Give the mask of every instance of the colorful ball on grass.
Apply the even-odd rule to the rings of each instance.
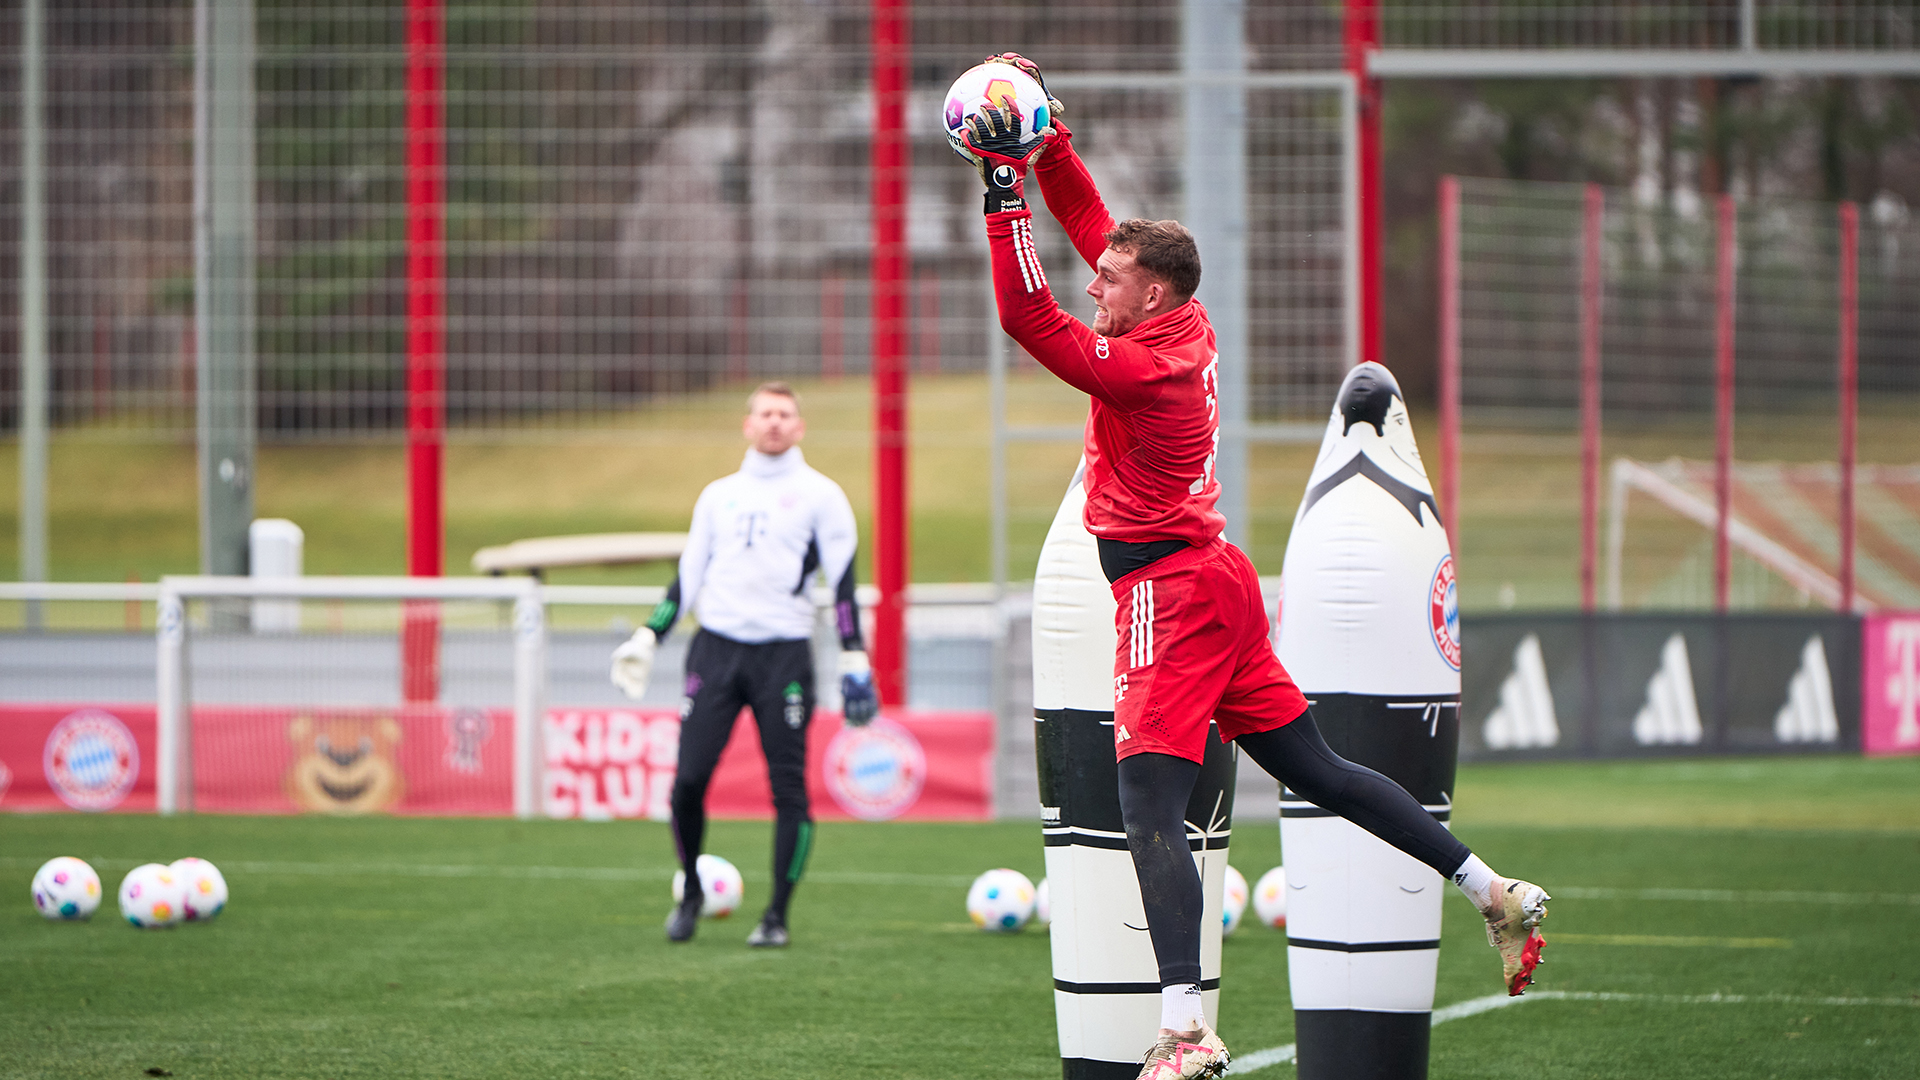
[[[1284,929],[1286,925],[1287,889],[1284,867],[1274,867],[1263,875],[1257,882],[1253,891],[1252,903],[1256,916],[1260,922],[1277,929]]]
[[[702,891],[702,916],[709,918],[726,918],[739,907],[743,899],[743,879],[738,869],[729,861],[717,855],[703,854],[695,861]],[[671,889],[672,897],[676,904],[683,899],[685,888],[685,871],[675,871]]]
[[[175,860],[169,868],[180,883],[183,891],[183,919],[189,922],[203,922],[212,919],[221,913],[229,898],[229,890],[222,874],[214,864],[194,856]]]
[[[1049,879],[1044,877],[1035,889],[1035,903],[1033,921],[1039,926],[1051,926],[1051,904]]]
[[[1035,890],[1030,880],[1018,871],[998,867],[981,874],[972,884],[967,895],[967,911],[976,926],[990,932],[1018,932],[1032,916],[1035,903]]]
[[[76,921],[89,919],[98,907],[102,893],[101,881],[91,866],[79,858],[62,856],[49,860],[36,873],[32,881],[31,894],[36,910],[45,918],[56,921]]]
[[[122,916],[133,926],[144,929],[159,929],[177,925],[184,918],[185,898],[182,884],[171,868],[163,864],[149,863],[134,868],[124,878],[119,889],[118,898]]]
[[[1231,935],[1237,928],[1241,921],[1249,900],[1249,889],[1246,878],[1235,868],[1228,864],[1225,870],[1225,877],[1223,889],[1223,935]]]

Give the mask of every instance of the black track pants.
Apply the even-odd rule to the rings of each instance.
[[[1204,900],[1202,884],[1186,838],[1185,811],[1200,765],[1171,755],[1144,753],[1121,760],[1118,767],[1120,803],[1162,985],[1200,982],[1200,933]],[[1239,737],[1235,743],[1285,786],[1319,806],[1344,817],[1450,878],[1471,853],[1405,790],[1380,773],[1341,758],[1329,748],[1309,712],[1281,728]]]
[[[805,779],[807,731],[814,705],[812,652],[808,640],[742,643],[702,630],[691,641],[686,664],[687,675],[676,775],[671,798],[674,835],[690,889],[697,889],[695,862],[702,848],[706,818],[704,796],[742,707],[751,708],[768,768],[775,812],[774,891],[767,909],[783,921],[792,891],[802,874],[811,848],[812,823]]]

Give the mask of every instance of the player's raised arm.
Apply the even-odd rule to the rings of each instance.
[[[1032,214],[1024,198],[1024,167],[1041,145],[1040,141],[1022,142],[1020,118],[988,105],[969,119],[966,140],[986,187],[984,205],[997,302],[1003,328],[1038,361],[1069,384],[1126,413],[1149,405],[1159,396],[1158,361],[1150,349],[1101,334],[1063,311],[1051,293],[1032,238]]]
[[[1093,269],[1107,245],[1106,234],[1115,223],[1086,166],[1071,146],[1072,133],[1060,119],[1066,109],[1052,94],[1038,65],[1018,53],[1008,52],[989,58],[988,62],[1008,63],[1033,78],[1047,97],[1049,108],[1048,127],[1043,133],[1041,148],[1032,155],[1030,163],[1047,206],[1088,266]]]

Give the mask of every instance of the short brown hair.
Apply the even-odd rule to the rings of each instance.
[[[1129,219],[1117,223],[1103,235],[1110,248],[1133,256],[1137,266],[1165,282],[1180,304],[1191,298],[1200,283],[1201,265],[1195,240],[1187,228],[1172,220],[1149,221],[1144,219]]]
[[[749,414],[753,411],[755,399],[762,394],[771,394],[786,397],[792,401],[796,412],[800,410],[800,397],[790,384],[784,381],[774,380],[761,383],[751,392],[746,400],[746,409]]]

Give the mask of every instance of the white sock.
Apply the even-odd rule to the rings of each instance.
[[[1172,1031],[1185,1032],[1197,1031],[1205,1027],[1205,1021],[1200,988],[1196,983],[1168,985],[1162,988],[1162,1008],[1161,1027]]]
[[[1486,912],[1493,903],[1493,892],[1497,878],[1492,869],[1476,855],[1470,854],[1452,876],[1453,882],[1481,912]]]

